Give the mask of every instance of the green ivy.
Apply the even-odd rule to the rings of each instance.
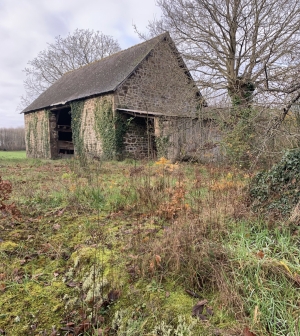
[[[26,136],[27,144],[27,150],[28,154],[36,156],[37,152],[36,154],[37,147],[36,144],[36,140],[38,136],[37,127],[38,119],[37,114],[35,111],[32,116],[32,119],[29,120],[28,125]],[[32,138],[32,143],[31,141]]]
[[[124,117],[117,113],[115,116],[113,113],[112,102],[108,100],[104,99],[100,100],[99,98],[96,103],[94,111],[95,115],[95,129],[96,133],[99,137],[100,142],[101,140],[103,155],[104,159],[115,159],[121,156],[124,148],[124,137],[127,130],[128,123]]]
[[[235,86],[230,88],[229,91],[229,95],[230,95],[233,107],[241,106],[242,107],[251,106],[252,98],[253,98],[253,94],[255,90],[255,85],[253,82],[245,80],[245,78],[238,76],[236,80],[236,82]],[[232,112],[236,112],[238,110],[233,109]]]
[[[273,166],[268,172],[261,172],[254,177],[251,182],[249,191],[252,208],[255,210],[259,210],[266,213],[273,213],[279,216],[284,216],[288,215],[298,202],[300,198],[300,149],[296,149],[286,153],[278,164]]]
[[[240,116],[237,120],[233,115],[225,125],[221,125],[225,134],[222,141],[222,144],[226,152],[227,159],[233,164],[240,167],[244,168],[248,168],[251,164],[253,152],[254,152],[256,135],[255,134],[255,126],[253,121],[258,112],[253,109],[249,108],[233,107],[237,112],[235,114]]]
[[[44,151],[44,156],[45,158],[49,158],[50,156],[50,151],[49,132],[49,121],[50,113],[52,113],[48,110],[45,110],[45,116],[41,126],[42,136],[42,143],[44,148],[43,153]]]
[[[159,157],[163,157],[167,158],[168,156],[169,140],[169,136],[159,136],[155,138],[155,140],[157,151],[157,156]]]
[[[86,157],[84,148],[84,144],[83,135],[81,131],[82,119],[84,107],[84,101],[76,101],[70,103],[71,111],[71,119],[72,137],[75,151],[77,156],[78,156],[81,163],[85,162]]]
[[[26,134],[26,138],[27,152],[28,154],[32,154],[32,150],[31,137],[31,130],[32,124],[30,120],[28,123]]]
[[[170,135],[163,135],[159,136],[156,136],[155,139],[156,147],[157,151],[157,155],[160,159],[160,157],[164,157],[167,158],[168,156],[168,149],[170,145]],[[159,129],[159,133],[162,134],[163,130],[163,121],[160,117],[159,119],[158,124]]]
[[[34,113],[33,120],[33,134],[35,139],[37,139],[38,136],[37,127],[38,120],[37,113]]]

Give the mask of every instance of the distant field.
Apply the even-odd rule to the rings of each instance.
[[[0,160],[3,159],[25,159],[26,157],[26,152],[24,151],[0,151]]]

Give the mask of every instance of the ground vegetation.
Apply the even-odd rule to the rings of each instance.
[[[296,335],[299,329],[299,296],[300,274],[297,226],[284,218],[274,220],[250,210],[247,203],[248,187],[251,176],[240,169],[222,166],[185,163],[173,164],[163,158],[153,162],[140,162],[128,160],[121,162],[86,161],[85,166],[76,160],[62,161],[16,158],[8,154],[5,159],[2,153],[0,192],[1,196],[0,239],[0,333],[11,335],[177,335]],[[13,213],[9,207],[12,203],[19,212]]]

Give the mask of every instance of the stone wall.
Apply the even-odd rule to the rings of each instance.
[[[153,136],[151,132],[151,124],[148,120],[148,126],[146,118],[135,118],[131,120],[127,128],[127,131],[124,138],[124,156],[133,158],[137,159],[150,158],[155,158],[156,154],[154,147],[155,145]]]
[[[43,110],[36,112],[32,112],[25,114],[26,151],[28,157],[41,158],[55,158],[60,157],[58,150],[58,138],[56,109],[54,112]],[[80,136],[83,142],[83,147],[87,155],[99,157],[103,154],[101,137],[97,131],[96,122],[97,104],[101,104],[101,102],[106,101],[110,102],[113,106],[114,99],[113,95],[105,95],[100,97],[85,99],[81,119]],[[62,108],[65,109],[66,105]],[[75,149],[75,155],[76,153],[76,147]]]
[[[36,112],[27,113],[24,115],[25,123],[25,135],[26,151],[27,157],[32,158],[51,158],[50,144],[49,123],[49,112],[45,110],[41,110]]]
[[[172,48],[172,44],[167,41],[163,41],[157,45],[151,53],[140,65],[130,77],[116,90],[116,107],[152,112],[158,112],[169,115],[190,115],[195,113],[199,100],[196,96],[196,89],[193,83],[186,74],[184,69],[180,66],[180,60]]]
[[[126,133],[124,139],[124,152],[123,157],[130,157],[138,159],[145,158],[155,158],[157,149],[157,157],[164,156],[173,161],[181,160],[216,161],[222,160],[222,155],[219,144],[221,140],[221,134],[214,122],[208,119],[204,120],[195,118],[179,117],[155,117],[154,122],[152,118],[139,117],[135,117],[128,124]],[[57,140],[56,119],[55,114],[45,110],[41,111],[25,114],[25,135],[27,156],[35,158],[56,158],[58,155]],[[97,131],[96,122],[97,104],[107,101],[113,104],[113,95],[107,95],[100,97],[87,99],[84,104],[82,115],[81,128],[81,134],[83,141],[85,152],[89,155],[95,157],[101,157],[103,153],[101,137]],[[123,114],[126,124],[128,121],[129,115]]]
[[[97,132],[95,116],[96,110],[96,105],[102,101],[107,100],[113,102],[113,95],[106,95],[100,97],[87,99],[85,100],[83,114],[82,113],[81,135],[83,139],[84,146],[85,152],[92,156],[100,157],[103,153],[102,152],[102,148],[101,139],[99,133]]]

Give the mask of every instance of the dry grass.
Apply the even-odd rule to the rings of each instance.
[[[174,277],[187,288],[197,291],[213,289],[221,293],[221,304],[234,310],[242,311],[243,305],[239,296],[232,292],[232,287],[228,279],[232,267],[228,253],[223,247],[222,237],[229,236],[228,219],[236,217],[242,207],[241,202],[244,196],[244,191],[247,179],[237,172],[235,177],[231,172],[226,174],[220,169],[213,167],[206,170],[196,165],[187,167],[178,165],[175,172],[171,173],[164,172],[164,184],[159,180],[160,176],[152,175],[152,185],[164,185],[161,189],[157,188],[154,194],[156,198],[152,205],[152,217],[163,219],[162,231],[159,236],[144,240],[141,244],[135,244],[138,248],[135,253],[142,256],[141,272],[145,277],[156,278],[160,282],[166,280],[169,276]],[[144,188],[143,195],[151,194],[153,189],[150,185],[149,189]],[[141,200],[149,199],[145,197]]]
[[[180,325],[194,328],[185,335],[212,335],[219,328],[223,335],[240,335],[246,325],[257,335],[273,335],[296,334],[299,296],[299,255],[297,238],[285,227],[270,232],[266,224],[248,212],[244,202],[249,177],[237,169],[193,164],[172,164],[163,158],[156,163],[92,162],[84,168],[74,162],[32,160],[4,165],[3,179],[12,181],[12,197],[4,202],[14,201],[23,216],[18,220],[7,216],[1,218],[0,224],[3,229],[0,243],[2,263],[0,269],[1,311],[5,316],[0,322],[0,329],[26,335],[39,332],[50,333],[51,325],[55,323],[57,330],[70,322],[79,327],[88,319],[89,335],[93,335],[91,327],[96,318],[106,335],[117,335],[120,330],[127,335],[150,335],[160,333],[165,328],[175,331]],[[192,307],[200,299],[187,295],[186,289],[207,300],[215,313],[208,321],[201,322],[191,316]],[[102,304],[111,289],[121,289],[120,300],[104,310]],[[27,301],[25,294],[32,291],[33,300]],[[41,311],[39,318],[33,316],[35,311]],[[26,305],[31,307],[23,314]],[[21,322],[14,322],[19,315]],[[98,276],[92,281],[94,272]],[[14,301],[7,306],[13,296]]]

